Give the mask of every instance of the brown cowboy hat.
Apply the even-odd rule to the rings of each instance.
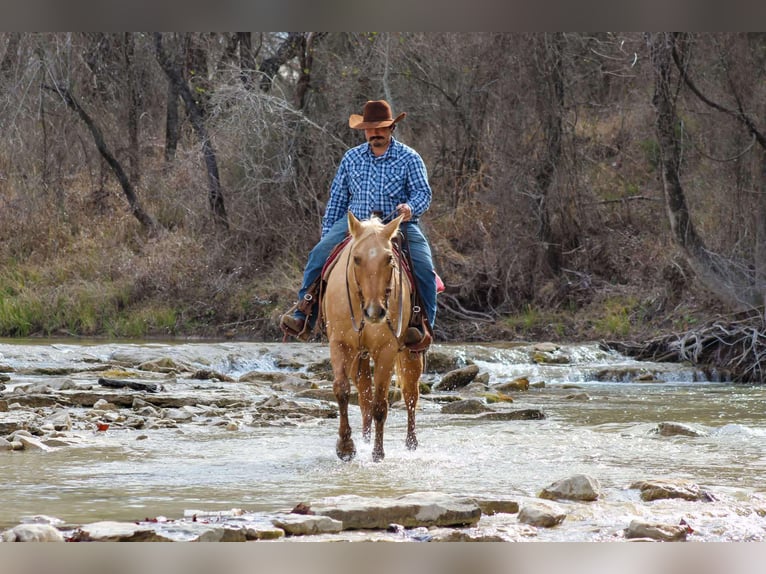
[[[349,119],[349,126],[353,129],[369,129],[392,126],[405,117],[406,113],[401,113],[393,119],[390,105],[384,100],[376,100],[374,101],[368,101],[364,106],[363,111],[363,115],[352,114]]]

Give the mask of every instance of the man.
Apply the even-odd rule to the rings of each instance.
[[[427,170],[419,153],[392,137],[396,124],[406,116],[404,112],[393,118],[391,108],[384,99],[365,103],[362,115],[352,114],[349,119],[351,129],[364,130],[366,142],[347,151],[339,166],[331,187],[330,196],[323,219],[321,239],[309,254],[299,295],[299,304],[305,298],[310,286],[318,277],[327,258],[335,246],[343,240],[348,231],[347,212],[351,211],[360,220],[368,219],[376,213],[386,222],[404,213],[401,229],[406,236],[417,290],[424,308],[429,333],[410,325],[404,333],[404,345],[418,351],[431,340],[436,312],[436,281],[430,247],[418,224],[419,219],[430,206],[432,193],[427,178]],[[284,331],[293,335],[305,332],[308,304],[304,305],[293,312],[283,315],[281,324]],[[310,318],[311,324],[316,319],[313,311]]]

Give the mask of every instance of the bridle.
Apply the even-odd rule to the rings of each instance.
[[[403,320],[403,298],[402,294],[403,278],[402,260],[400,256],[396,251],[392,249],[393,255],[396,261],[396,265],[392,265],[392,274],[385,291],[386,324],[397,339],[401,336]],[[352,325],[352,329],[361,336],[361,333],[365,325],[365,317],[364,310],[366,306],[360,283],[357,277],[355,268],[351,268],[362,312],[360,321],[357,326],[349,282],[349,270],[353,254],[354,245],[353,241],[349,246],[349,252],[346,262],[346,291]],[[398,270],[398,291],[399,295],[398,316],[397,328],[395,330],[391,322],[390,315],[388,312],[389,301],[394,281],[393,272],[394,269]]]

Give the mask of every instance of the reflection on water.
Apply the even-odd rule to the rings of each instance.
[[[73,524],[108,519],[132,521],[162,515],[175,519],[191,508],[210,511],[238,508],[268,512],[288,510],[300,502],[344,494],[388,497],[425,490],[481,496],[534,497],[545,485],[580,472],[598,478],[606,494],[598,505],[577,509],[578,528],[545,531],[538,539],[592,539],[592,532],[624,526],[631,518],[666,519],[675,523],[683,516],[701,526],[703,540],[764,539],[764,520],[742,508],[765,507],[763,478],[766,465],[766,388],[695,381],[700,375],[688,367],[661,366],[668,382],[638,383],[598,383],[587,373],[629,360],[591,348],[581,363],[557,370],[526,363],[513,350],[463,346],[463,355],[482,357],[480,367],[491,374],[491,383],[525,374],[532,381],[546,381],[546,387],[514,394],[514,408],[541,408],[548,417],[540,421],[475,421],[471,417],[441,415],[440,406],[424,397],[418,417],[420,448],[412,453],[404,447],[406,416],[403,410],[392,410],[387,425],[385,462],[371,463],[371,447],[359,440],[359,409],[351,407],[351,419],[359,452],[354,462],[341,463],[334,454],[337,420],[325,419],[284,428],[242,426],[236,432],[196,423],[148,431],[121,429],[99,434],[97,445],[46,452],[0,453],[0,471],[6,484],[0,492],[0,528],[16,524],[23,517],[44,513]],[[154,344],[158,354],[205,365],[233,374],[274,366],[278,346],[220,343],[207,345]],[[77,346],[69,343],[56,347],[0,344],[0,364],[16,366],[78,364],[83,356],[104,362],[120,353],[131,353],[130,345]],[[692,505],[681,500],[642,504],[631,482],[653,478],[687,479],[715,492],[725,505]],[[668,421],[699,425],[708,435],[697,437],[662,437],[655,433],[657,423]],[[320,360],[327,352],[322,346],[305,346],[304,360]],[[563,388],[573,382],[578,388]]]

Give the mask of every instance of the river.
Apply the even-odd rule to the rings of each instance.
[[[417,417],[419,447],[414,453],[404,448],[405,410],[392,408],[386,427],[386,459],[380,463],[371,462],[371,447],[359,440],[359,410],[352,406],[350,412],[359,454],[351,463],[340,462],[334,452],[338,419],[317,417],[255,425],[247,408],[201,412],[188,422],[165,428],[131,428],[115,424],[106,432],[97,431],[83,408],[69,408],[76,445],[44,451],[0,451],[0,472],[6,485],[0,492],[0,531],[38,514],[54,517],[70,525],[105,520],[134,521],[161,516],[173,518],[237,508],[264,513],[288,511],[299,502],[344,494],[387,498],[418,491],[434,491],[471,496],[531,499],[555,480],[584,473],[599,481],[602,493],[597,502],[573,504],[565,524],[537,531],[535,541],[616,541],[633,517],[676,524],[683,519],[694,529],[694,539],[704,541],[766,541],[766,387],[708,380],[702,371],[687,365],[639,362],[591,344],[563,346],[555,352],[566,361],[542,364],[532,360],[532,345],[434,345],[433,350],[476,365],[489,377],[487,392],[503,382],[526,376],[533,388],[512,393],[512,407],[541,409],[544,420],[495,421],[442,413],[438,392],[422,396]],[[145,373],[139,376],[159,381],[170,391],[241,398],[243,402],[266,399],[271,394],[290,397],[294,391],[238,382],[245,373],[290,373],[327,388],[331,383],[308,374],[311,368],[328,357],[326,344],[227,342],[139,342],[0,340],[0,368],[8,377],[1,398],[10,405],[31,386],[90,388],[106,368],[135,376],[138,363],[161,358],[227,375],[231,381],[190,379],[188,375]],[[643,502],[633,482],[651,479],[689,480],[713,495],[713,502],[692,502],[675,499]],[[678,422],[700,431],[698,436],[665,436],[657,432],[659,423]],[[0,414],[0,421],[35,408],[18,406]],[[429,372],[423,380],[436,383],[442,375]],[[52,407],[36,407],[36,413],[46,416]]]

